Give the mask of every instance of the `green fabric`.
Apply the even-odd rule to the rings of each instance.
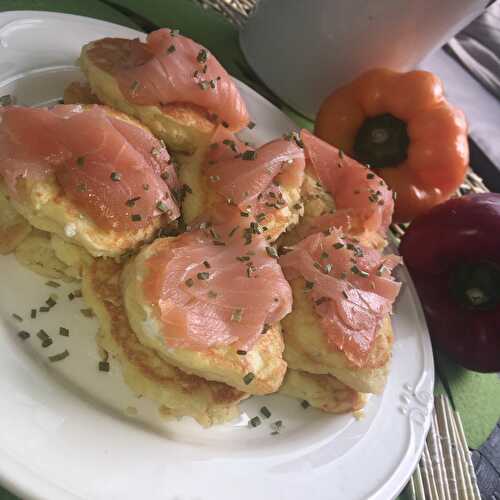
[[[245,62],[239,47],[236,28],[229,23],[219,14],[212,10],[205,10],[188,0],[115,0],[115,4],[125,7],[158,25],[181,29],[182,33],[193,38],[211,50],[219,59],[229,72],[251,86],[283,110],[301,127],[312,128],[312,123],[283,104],[259,82],[256,76]],[[443,381],[443,386],[437,385],[436,392],[447,391],[451,397],[456,409],[460,412],[469,444],[473,448],[480,446],[487,438],[500,416],[500,382],[497,376],[473,373],[457,366],[437,352],[436,363],[439,374]],[[0,11],[13,10],[49,10],[89,16],[133,27],[138,27],[128,16],[96,0],[1,0]],[[0,500],[11,500],[15,498],[7,492],[0,489]]]

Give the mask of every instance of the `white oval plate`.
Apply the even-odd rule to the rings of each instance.
[[[430,420],[434,375],[431,345],[418,298],[405,268],[397,272],[404,284],[393,318],[395,340],[390,377],[383,396],[370,398],[364,417],[358,421],[351,415],[331,416],[312,409],[303,410],[298,401],[280,396],[254,398],[244,403],[241,420],[205,431],[189,419],[167,423],[160,421],[153,403],[134,396],[122,382],[119,367],[113,362],[110,374],[97,371],[99,358],[94,339],[98,324],[79,313],[85,306],[80,298],[70,302],[66,295],[78,285],[49,288],[44,279],[19,266],[12,256],[0,257],[0,481],[23,498],[60,499],[265,500],[341,499],[345,500],[388,499],[398,495],[419,459]],[[56,102],[67,83],[82,76],[74,64],[83,43],[105,36],[143,36],[130,29],[88,18],[60,14],[24,11],[0,13],[0,94],[15,94],[20,104],[33,105]],[[246,138],[258,144],[292,130],[295,125],[284,115],[247,86],[238,84],[257,126]],[[52,292],[58,295],[58,304],[49,312],[30,320],[30,309],[42,306]],[[272,417],[254,430],[246,425],[264,403],[272,412]],[[43,350],[35,333],[42,327],[55,339],[53,345]],[[60,363],[49,363],[47,356],[69,349],[70,357]],[[285,427],[279,436],[270,436],[270,422],[281,419]],[[16,334],[21,328],[33,334],[29,340],[21,341]],[[70,338],[58,336],[59,325],[70,328]],[[25,318],[21,324],[12,317],[13,312]]]

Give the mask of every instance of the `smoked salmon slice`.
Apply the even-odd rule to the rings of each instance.
[[[383,180],[366,167],[344,154],[336,148],[316,137],[306,130],[301,130],[301,136],[304,146],[306,160],[323,186],[333,197],[337,213],[331,219],[331,223],[341,223],[344,216],[338,213],[345,212],[350,218],[350,224],[359,227],[369,232],[377,232],[384,236],[391,222],[394,208],[394,203],[391,192]],[[324,219],[321,223],[329,225],[328,219]],[[343,223],[348,222],[344,217]]]
[[[237,208],[224,206],[210,222],[203,222],[174,240],[166,240],[162,248],[146,260],[146,275],[143,280],[143,292],[155,315],[162,325],[166,345],[170,347],[188,347],[197,351],[231,344],[246,351],[250,350],[262,334],[291,311],[292,299],[291,289],[281,270],[275,250],[268,246],[262,234],[257,231],[255,221],[241,215]]]
[[[206,49],[192,40],[177,33],[176,31],[164,28],[150,33],[145,44],[138,39],[105,38],[93,42],[87,52],[87,56],[95,66],[115,77],[122,93],[131,104],[162,106],[174,103],[188,103],[196,105],[210,113],[212,121],[221,123],[232,131],[241,130],[249,124],[249,117],[246,105],[232,79],[213,55]]]
[[[332,349],[341,350],[351,362],[361,367],[366,361],[374,342],[377,333],[386,315],[391,312],[392,305],[398,294],[400,286],[391,275],[393,269],[400,262],[400,258],[394,255],[383,255],[377,250],[360,244],[358,240],[348,237],[336,228],[326,233],[317,233],[308,237],[299,243],[288,253],[280,257],[280,263],[288,280],[305,279],[304,292],[308,294],[313,304],[323,330]]]
[[[256,217],[268,233],[269,239],[275,239],[296,217],[302,207],[300,203],[300,189],[304,176],[305,161],[303,149],[292,139],[277,139],[257,148],[250,147],[228,131],[219,127],[215,132],[206,157],[203,171],[210,189],[220,196],[221,201],[238,206],[248,216]]]
[[[147,129],[136,122],[103,106],[60,105],[50,109],[42,108],[7,107],[0,110],[0,175],[12,196],[19,197],[18,182],[23,179],[55,180],[62,194],[101,228],[115,231],[137,230],[146,226],[156,217],[163,216],[172,221],[179,216],[179,209],[175,200],[179,186],[175,170],[167,150]]]

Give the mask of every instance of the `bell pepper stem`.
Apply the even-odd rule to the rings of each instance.
[[[367,118],[360,128],[356,136],[354,146],[354,152],[356,159],[373,167],[381,168],[386,167],[395,167],[403,162],[407,158],[408,148],[410,141],[408,136],[406,123],[390,114],[384,114],[373,117]]]

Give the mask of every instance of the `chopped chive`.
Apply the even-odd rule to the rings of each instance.
[[[325,274],[329,274],[332,270],[333,269],[333,265],[330,263],[329,263],[324,266],[324,272]]]
[[[85,157],[83,156],[81,156],[76,159],[76,163],[79,167],[83,167],[85,163]]]
[[[255,377],[254,373],[250,372],[243,377],[243,383],[244,381],[245,385],[249,385],[254,379]]]
[[[225,121],[222,121],[221,124],[223,127],[228,128],[229,128],[229,124]]]
[[[248,121],[247,128],[249,129],[253,129],[256,125],[256,123],[252,121],[250,121],[249,123]]]
[[[140,85],[140,83],[136,80],[134,80],[131,85],[130,88],[131,92],[134,93],[139,89]]]
[[[369,276],[369,273],[359,269],[356,265],[353,265],[351,268],[351,272],[355,274],[357,274],[365,278]]]
[[[50,298],[46,300],[47,307],[48,306],[50,308],[54,307],[57,303],[52,297],[48,297]]]
[[[138,222],[142,220],[142,216],[139,214],[132,214],[131,216],[131,220],[135,222]]]
[[[201,272],[197,274],[197,278],[200,280],[205,280],[209,279],[210,275],[208,272]]]
[[[200,64],[204,64],[207,62],[208,56],[207,50],[202,48],[199,52],[197,56],[197,60]]]
[[[203,260],[203,265],[207,268],[211,268],[211,266],[209,262],[205,260],[204,262]]]
[[[372,179],[376,176],[372,173],[368,173],[366,177],[368,178],[366,179]]]
[[[269,330],[271,327],[271,325],[266,323],[263,326],[263,328],[261,332],[261,334],[266,334]]]
[[[322,252],[320,256],[320,259],[325,259],[329,257],[329,254],[326,252]]]
[[[72,292],[68,294],[68,298],[70,301],[74,300],[75,296]]]
[[[280,430],[283,428],[283,424],[282,420],[277,420],[271,424],[271,429],[273,432],[272,434],[274,435],[279,434]]]
[[[80,311],[85,317],[90,318],[94,317],[94,313],[92,309],[90,308],[83,308],[85,309],[80,309]]]
[[[250,258],[251,257],[243,255],[245,256],[237,256],[236,259],[242,262],[245,262],[250,260]]]
[[[51,308],[46,306],[43,306],[39,308],[39,312],[46,313],[44,312],[49,312]]]
[[[244,210],[246,211],[241,211],[240,214],[241,217],[249,217],[250,213],[248,210]]]
[[[188,287],[192,287],[194,284],[194,283],[193,279],[189,278],[185,281],[185,285]]]
[[[318,304],[318,306],[324,303],[329,301],[330,299],[327,297],[323,296],[314,301],[317,306]]]
[[[266,418],[270,418],[271,414],[272,415],[269,409],[265,406],[264,406],[260,409],[260,413]]]
[[[295,210],[300,210],[302,208],[302,204],[301,203],[298,203],[294,204],[292,208]]]
[[[208,90],[210,86],[209,82],[204,80],[204,81],[199,82],[198,85],[201,89],[202,90]]]
[[[246,355],[247,353],[247,351],[243,350],[238,350],[235,352],[239,355]]]
[[[340,159],[343,159],[344,155],[344,153],[342,149],[339,149],[339,150],[338,154]]]
[[[274,258],[278,259],[278,254],[275,248],[270,246],[267,246],[266,249],[267,254],[271,257]]]
[[[111,180],[115,182],[119,182],[121,180],[122,176],[122,174],[118,172],[112,172],[110,176]]]
[[[234,227],[228,234],[229,237],[232,237],[238,229],[239,227],[238,225]]]
[[[156,208],[160,211],[164,213],[168,211],[168,206],[165,202],[161,201],[160,201],[156,204]]]
[[[217,297],[217,293],[211,290],[208,292],[208,296],[211,298],[215,298]]]
[[[143,189],[144,191],[148,191],[150,187],[149,188],[149,184],[143,184]]]
[[[231,321],[237,322],[241,322],[241,321],[243,315],[243,311],[241,308],[237,308],[232,312],[231,317]]]
[[[29,332],[25,331],[19,331],[17,335],[22,340],[27,340],[31,336]]]
[[[109,362],[105,361],[100,361],[98,364],[98,370],[104,372],[109,372],[110,370],[110,366]]]
[[[347,293],[344,289],[342,292],[343,297],[346,299],[347,299],[349,298]]]
[[[37,315],[37,310],[35,309],[31,309],[31,311],[30,315],[31,319],[35,319]]]
[[[54,281],[50,280],[45,283],[45,285],[54,288],[59,288],[61,286],[60,283],[58,283]]]
[[[52,345],[53,341],[51,338],[47,338],[43,340],[41,344],[42,348],[46,348]]]
[[[66,337],[70,336],[69,335],[69,331],[68,329],[64,327],[60,327],[59,330],[59,335]]]
[[[262,423],[260,417],[258,416],[256,416],[249,420],[249,425],[254,428],[259,426]]]
[[[136,205],[134,204],[142,198],[139,196],[130,199],[126,201],[126,205],[129,207],[132,207]]]
[[[66,348],[66,350],[58,354],[50,356],[47,358],[52,362],[58,362],[63,360],[69,356],[69,352]]]
[[[304,400],[301,403],[302,408],[306,409],[310,407],[310,403],[308,401]]]
[[[266,218],[266,214],[263,212],[261,213],[260,213],[256,216],[256,220],[259,222],[261,222]]]
[[[16,97],[8,94],[5,95],[2,95],[0,98],[0,107],[8,106],[12,105],[16,103]]]
[[[244,152],[243,151],[241,158],[244,160],[255,160],[257,157],[257,152],[254,150],[248,150]]]
[[[307,281],[306,280],[304,289],[306,292],[312,290],[314,286],[314,282],[310,281]]]
[[[23,320],[23,318],[17,314],[13,312],[12,317],[15,319],[19,322],[22,322]]]
[[[170,54],[174,52],[175,52],[176,48],[174,44],[170,45],[167,49],[167,53]]]

